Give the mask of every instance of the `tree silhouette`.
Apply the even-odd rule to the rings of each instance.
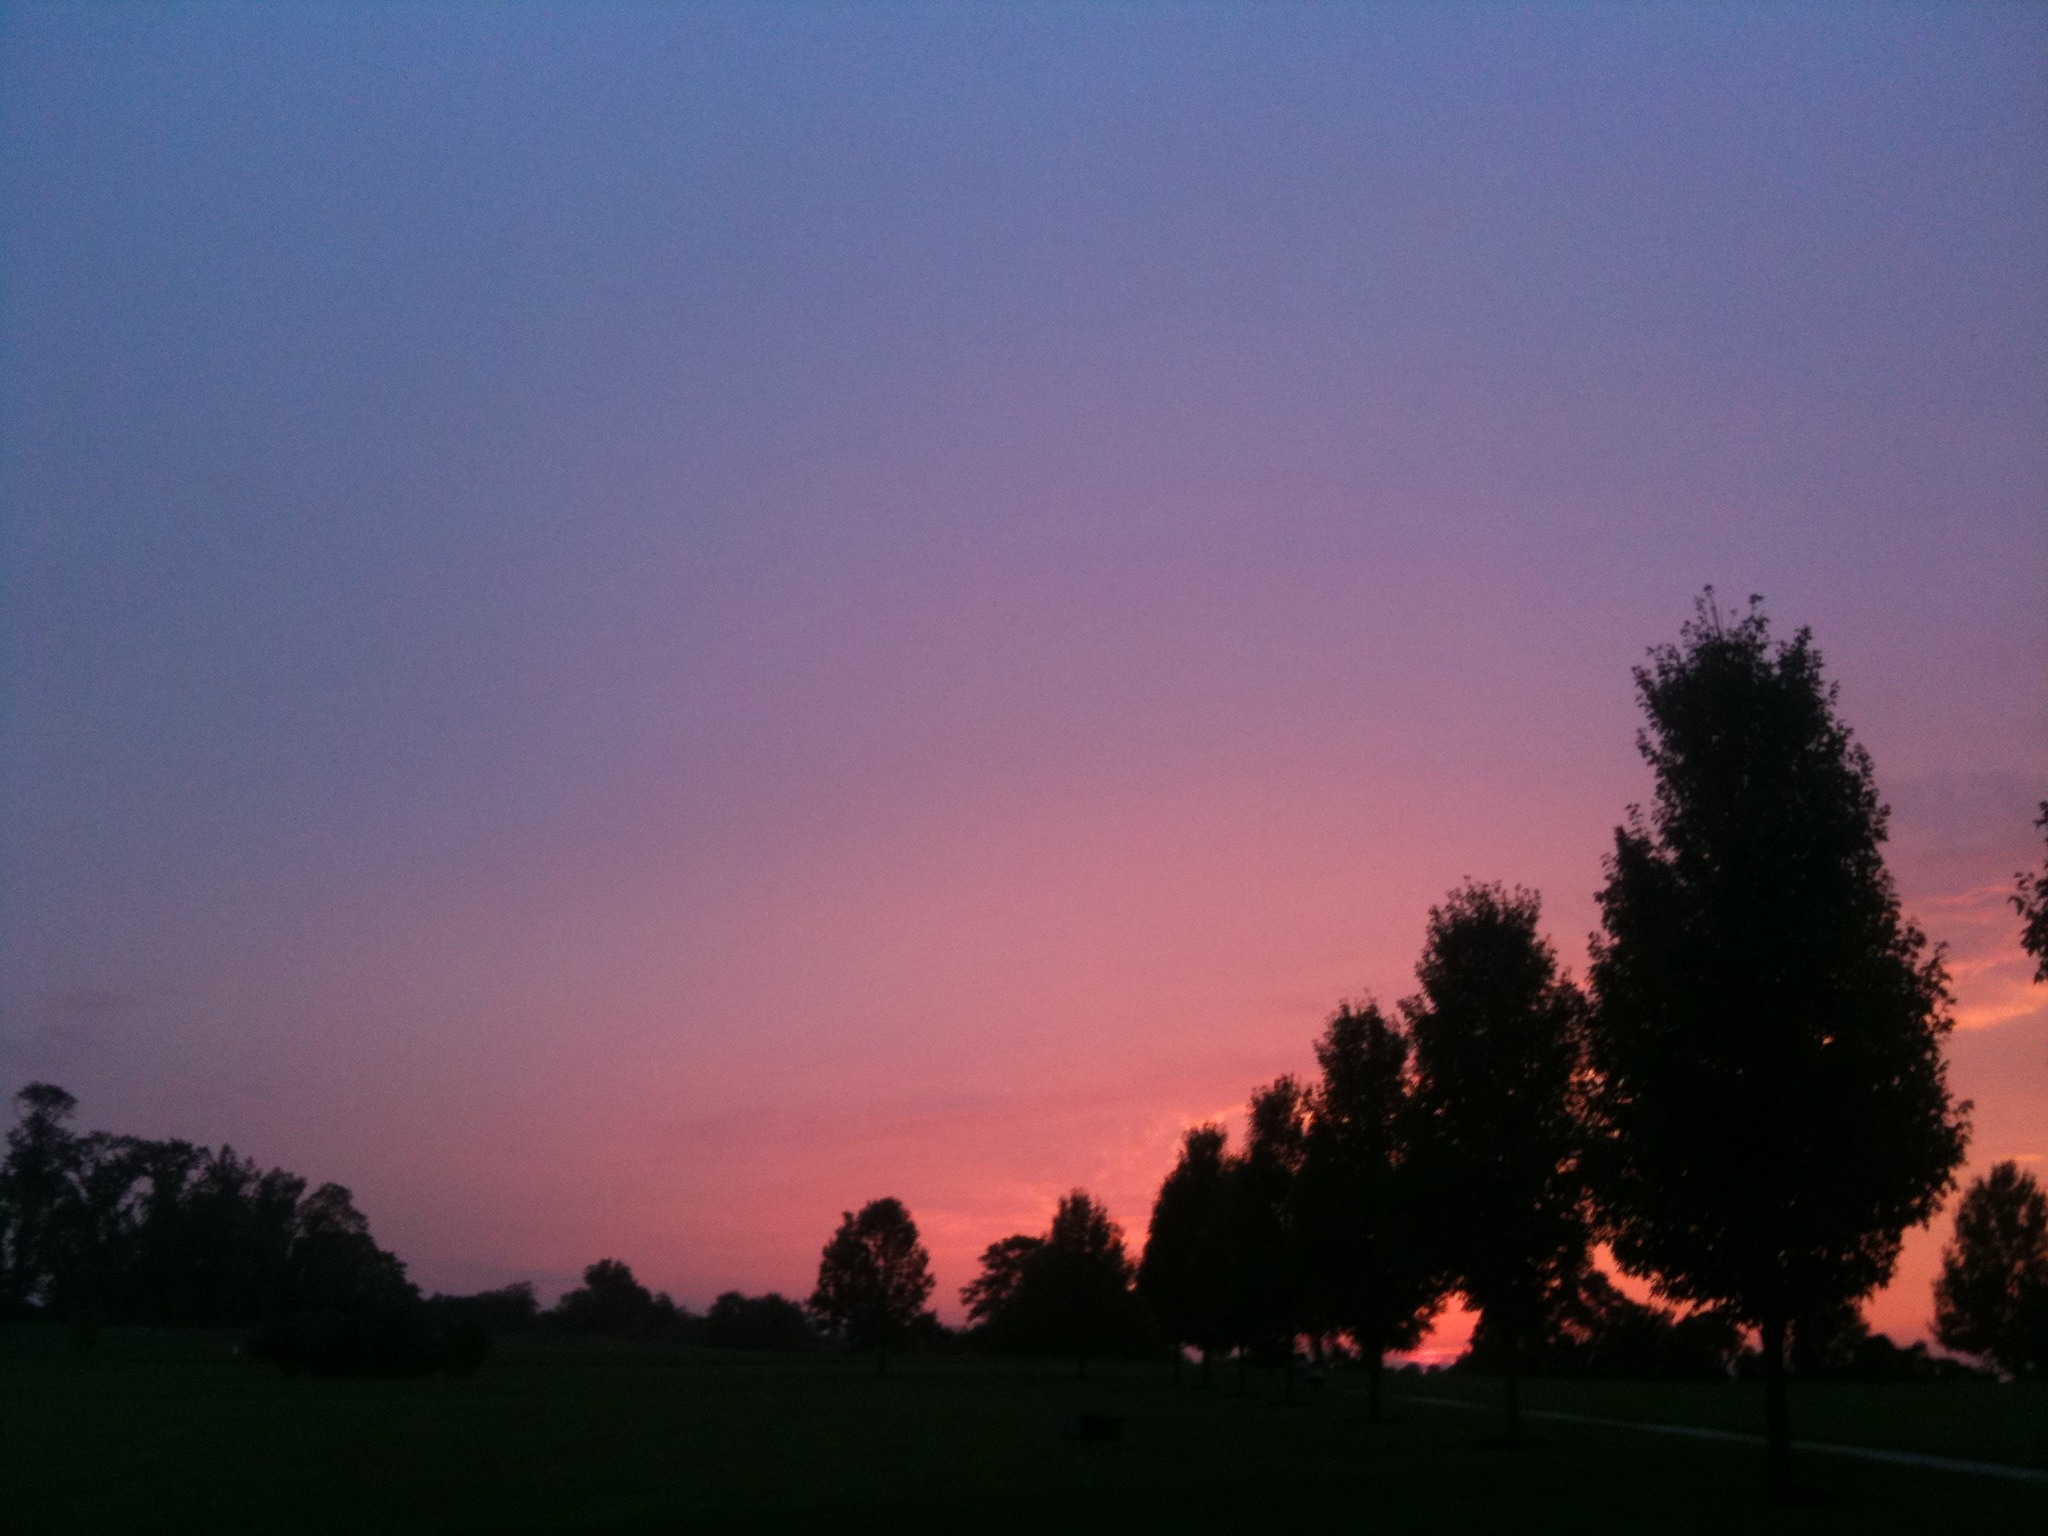
[[[927,1253],[907,1209],[891,1196],[866,1204],[857,1215],[848,1211],[822,1253],[817,1285],[807,1307],[826,1329],[843,1337],[856,1348],[875,1347],[878,1373],[885,1373],[888,1347],[904,1338],[915,1325],[934,1286]]]
[[[628,1264],[615,1259],[602,1259],[585,1268],[582,1286],[565,1293],[548,1316],[551,1325],[563,1331],[621,1337],[650,1335],[674,1330],[682,1315],[665,1294],[656,1296],[637,1280]]]
[[[979,1327],[986,1342],[999,1349],[1015,1347],[1008,1336],[1016,1331],[1027,1266],[1046,1243],[1044,1237],[1016,1234],[989,1244],[980,1257],[981,1273],[962,1288],[961,1299],[973,1326]]]
[[[231,1149],[70,1130],[75,1100],[53,1084],[32,1084],[16,1097],[21,1113],[0,1166],[0,1304],[53,1317],[95,1317],[149,1324],[235,1326],[304,1310],[362,1314],[410,1309],[419,1299],[397,1258],[378,1247],[346,1188],[330,1183],[308,1193],[306,1180],[282,1169],[264,1169]]]
[[[541,1316],[534,1285],[528,1281],[519,1281],[498,1289],[467,1294],[434,1294],[426,1303],[429,1309],[451,1326],[471,1326],[483,1330],[486,1335],[526,1332],[534,1328]]]
[[[1298,1224],[1299,1182],[1307,1151],[1309,1094],[1292,1076],[1283,1076],[1255,1093],[1249,1104],[1245,1151],[1227,1168],[1222,1208],[1232,1279],[1231,1295],[1240,1346],[1285,1368],[1291,1394],[1295,1342],[1307,1324],[1305,1261]]]
[[[1587,1135],[1582,1063],[1583,998],[1559,972],[1553,949],[1538,935],[1539,899],[1532,891],[1469,883],[1430,911],[1424,952],[1416,970],[1422,991],[1399,1005],[1410,1029],[1415,1067],[1413,1162],[1419,1201],[1426,1203],[1432,1249],[1499,1343],[1508,1438],[1519,1435],[1519,1379],[1525,1347],[1554,1305],[1556,1294],[1584,1270],[1589,1243],[1583,1161]]]
[[[69,1093],[53,1084],[32,1083],[15,1095],[20,1117],[7,1136],[8,1155],[0,1172],[0,1292],[10,1309],[45,1300],[54,1273],[63,1267],[67,1223],[77,1207],[76,1179],[82,1161],[79,1137],[68,1126],[78,1101]]]
[[[489,1325],[461,1307],[424,1305],[397,1258],[376,1245],[347,1188],[329,1183],[307,1193],[307,1180],[282,1169],[265,1169],[234,1151],[70,1129],[75,1100],[53,1084],[33,1084],[16,1096],[20,1114],[0,1166],[0,1303],[8,1312],[68,1320],[76,1343],[89,1343],[100,1321],[208,1327],[254,1325],[248,1353],[289,1370],[335,1375],[410,1376],[477,1369],[490,1349]]]
[[[1322,1075],[1313,1092],[1297,1207],[1311,1314],[1330,1327],[1349,1334],[1369,1365],[1369,1417],[1380,1417],[1381,1373],[1386,1352],[1415,1346],[1440,1306],[1444,1289],[1422,1241],[1414,1173],[1409,1154],[1412,1113],[1407,1076],[1408,1040],[1372,1003],[1340,1007],[1315,1047]]]
[[[2026,951],[2034,956],[2037,962],[2035,981],[2048,982],[2048,859],[2040,873],[2030,875],[2023,870],[2016,875],[2016,889],[2011,899],[2024,924],[2021,942]],[[2048,801],[2042,801],[2035,825],[2048,837]]]
[[[1206,1128],[1197,1145],[1201,1159],[1216,1158],[1214,1172],[1199,1166],[1196,1178],[1203,1214],[1182,1279],[1182,1302],[1202,1345],[1205,1382],[1211,1350],[1228,1346],[1237,1358],[1239,1392],[1247,1390],[1246,1367],[1252,1358],[1289,1367],[1289,1391],[1294,1344],[1307,1325],[1304,1261],[1297,1225],[1298,1182],[1306,1145],[1310,1096],[1293,1077],[1283,1077],[1257,1091],[1250,1102],[1245,1150],[1226,1157],[1221,1128]]]
[[[1078,1374],[1085,1376],[1089,1357],[1130,1349],[1140,1334],[1140,1317],[1132,1289],[1133,1267],[1126,1253],[1121,1229],[1110,1217],[1105,1207],[1077,1188],[1061,1199],[1044,1245],[1025,1262],[1024,1290],[1043,1293],[1042,1305],[1065,1352],[1076,1355]]]
[[[1562,1282],[1545,1298],[1546,1313],[1519,1346],[1520,1365],[1533,1375],[1592,1378],[1726,1381],[1742,1343],[1741,1329],[1723,1312],[1703,1309],[1681,1316],[1668,1309],[1638,1302],[1619,1291],[1590,1261],[1578,1275]],[[1473,1332],[1460,1366],[1486,1371],[1503,1370],[1505,1350],[1497,1331],[1482,1317]]]
[[[1903,1230],[1930,1216],[1962,1156],[1966,1127],[1948,1095],[1939,1039],[1949,1026],[1944,970],[1918,930],[1904,920],[1880,851],[1887,827],[1868,756],[1835,715],[1835,696],[1808,631],[1773,646],[1760,606],[1730,625],[1707,593],[1678,645],[1657,648],[1635,682],[1649,724],[1638,745],[1657,777],[1653,811],[1618,829],[1601,898],[1604,932],[1594,938],[1592,1057],[1601,1086],[1600,1203],[1618,1261],[1677,1300],[1721,1307],[1760,1330],[1772,1485],[1788,1487],[1790,1435],[1784,1381],[1787,1324],[1865,1295],[1891,1275]]]
[[[1206,1124],[1185,1131],[1179,1161],[1163,1182],[1152,1211],[1146,1244],[1136,1272],[1136,1292],[1175,1349],[1176,1371],[1182,1346],[1193,1345],[1201,1351],[1205,1385],[1211,1352],[1222,1344],[1213,1292],[1201,1264],[1203,1235],[1216,1218],[1223,1191],[1226,1133],[1221,1126]]]
[[[1090,1358],[1128,1352],[1143,1343],[1144,1319],[1131,1287],[1133,1268],[1125,1249],[1121,1229],[1086,1191],[1076,1189],[1060,1200],[1049,1231],[1044,1237],[1016,1235],[991,1245],[982,1253],[982,1274],[962,1289],[962,1298],[987,1347],[1009,1352],[1072,1354],[1083,1377]]]
[[[1952,1243],[1944,1250],[1942,1270],[1935,1287],[1936,1338],[1950,1349],[1987,1359],[2016,1379],[2048,1376],[2048,1199],[2031,1175],[2009,1160],[1972,1184],[1958,1208]]]

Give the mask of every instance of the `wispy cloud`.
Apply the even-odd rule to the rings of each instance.
[[[2048,990],[2033,981],[2034,961],[2018,946],[2019,923],[2009,902],[2010,886],[2000,883],[1922,897],[1910,904],[1932,937],[1944,944],[1946,961],[1956,1001],[1955,1021],[1961,1029],[1987,1029],[2048,1010]]]

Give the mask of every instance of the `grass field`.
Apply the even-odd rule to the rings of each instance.
[[[1539,1420],[1527,1446],[1500,1447],[1490,1415],[1391,1398],[1388,1422],[1367,1424],[1357,1383],[1341,1378],[1291,1404],[1263,1377],[1241,1398],[1226,1370],[1208,1391],[1174,1384],[1166,1366],[1098,1367],[1081,1383],[1069,1365],[912,1357],[879,1380],[864,1362],[517,1340],[471,1379],[386,1382],[291,1379],[234,1357],[229,1336],[113,1332],[93,1355],[74,1356],[40,1334],[0,1341],[4,1528],[40,1532],[627,1532],[744,1530],[1233,1531],[1335,1522],[1362,1531],[2036,1531],[2048,1530],[2048,1486],[1810,1456],[1800,1466],[1811,1496],[1790,1509],[1764,1500],[1759,1448]],[[2048,1388],[1945,1383],[1889,1387],[1810,1386],[1794,1392],[1795,1434],[1803,1438],[2048,1466]],[[1754,1388],[1537,1382],[1525,1389],[1529,1406],[1754,1431],[1761,1412]],[[1062,1437],[1065,1415],[1084,1407],[1123,1416],[1123,1439],[1091,1447]],[[1436,1375],[1412,1390],[1491,1398],[1493,1384]]]

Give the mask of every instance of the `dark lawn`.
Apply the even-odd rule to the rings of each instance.
[[[1812,1498],[1787,1510],[1764,1501],[1760,1449],[1551,1422],[1532,1422],[1535,1444],[1503,1450],[1487,1415],[1391,1402],[1389,1423],[1365,1424],[1357,1383],[1343,1377],[1289,1405],[1269,1377],[1240,1399],[1226,1370],[1207,1391],[1175,1386],[1165,1366],[1096,1368],[1084,1384],[1068,1365],[926,1358],[901,1360],[883,1380],[866,1363],[529,1341],[506,1346],[474,1379],[347,1383],[286,1377],[233,1357],[227,1336],[114,1333],[90,1356],[72,1356],[42,1336],[0,1340],[0,1435],[7,1468],[0,1520],[10,1531],[658,1531],[739,1530],[1232,1531],[1340,1521],[1344,1530],[1568,1532],[2048,1530],[2048,1487],[1811,1457],[1802,1465]],[[1985,1459],[2043,1462],[2044,1389],[1960,1385],[1805,1389],[1794,1400],[1797,1434]],[[1525,1402],[1585,1412],[1752,1429],[1761,1413],[1752,1388],[1531,1383]],[[1081,1406],[1125,1416],[1122,1442],[1088,1447],[1062,1438],[1063,1417]],[[1438,1376],[1415,1390],[1491,1393],[1492,1385]]]
[[[1795,1441],[1854,1445],[2048,1469],[2048,1384],[2021,1386],[1965,1382],[1880,1384],[1794,1383],[1789,1390]],[[1613,1418],[1704,1427],[1763,1434],[1762,1388],[1714,1388],[1686,1384],[1536,1381],[1523,1383],[1523,1406]],[[1502,1399],[1499,1382],[1439,1374],[1411,1386],[1430,1397],[1455,1397],[1478,1404],[1495,1405]],[[1549,1434],[1549,1425],[1531,1420],[1538,1433]]]

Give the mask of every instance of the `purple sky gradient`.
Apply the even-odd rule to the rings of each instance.
[[[2040,852],[2027,824],[2048,780],[2048,31],[2037,7],[24,7],[0,30],[0,616],[4,616],[0,1087],[51,1077],[80,1094],[90,1124],[219,1142],[349,1185],[425,1284],[559,1283],[607,1253],[695,1304],[728,1286],[803,1291],[839,1210],[894,1192],[928,1228],[947,1300],[988,1240],[1044,1225],[1059,1191],[1085,1183],[1137,1234],[1179,1129],[1310,1063],[1309,1042],[1340,997],[1407,994],[1427,906],[1467,874],[1540,887],[1551,934],[1577,969],[1613,824],[1646,793],[1629,669],[1675,633],[1704,583],[1815,631],[1897,816],[1893,863],[1910,908],[1951,950],[1962,1008],[1954,1078],[1979,1107],[1972,1164],[2048,1154],[2048,989],[2031,987],[2003,890]],[[1942,1219],[1872,1315],[1901,1334],[1922,1329]]]

